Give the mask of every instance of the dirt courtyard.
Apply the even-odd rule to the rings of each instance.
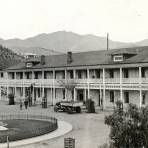
[[[41,108],[41,106],[37,105],[39,106],[29,107],[27,110],[23,108],[23,110],[20,110],[18,105],[19,104],[11,106],[6,104],[8,103],[0,101],[0,114],[11,113],[11,114],[26,113],[37,114],[41,115],[46,115],[55,117],[59,120],[65,121],[69,123],[73,126],[73,130],[65,135],[63,136],[48,140],[37,143],[32,144],[19,147],[16,148],[47,148],[51,147],[52,148],[64,148],[64,138],[68,138],[70,137],[75,139],[75,142],[76,148],[98,148],[98,146],[104,143],[110,139],[108,139],[109,131],[109,127],[105,125],[104,124],[104,119],[105,113],[99,112],[101,113],[90,114],[83,112],[79,114],[69,114],[61,112],[56,113],[53,111],[53,107],[49,107],[46,109]]]

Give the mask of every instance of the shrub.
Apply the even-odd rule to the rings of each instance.
[[[14,98],[14,94],[10,93],[8,96],[9,101],[9,105],[14,105],[15,103]]]
[[[105,124],[109,125],[111,128],[110,134],[110,138],[112,142],[112,145],[116,148],[147,148],[148,146],[148,106],[144,108],[139,108],[135,105],[133,104],[129,104],[127,111],[122,110],[122,112],[120,108],[115,109],[112,115],[109,115],[105,117]]]
[[[89,113],[95,113],[95,110],[94,101],[90,99],[89,98],[86,102],[86,106],[88,114]]]

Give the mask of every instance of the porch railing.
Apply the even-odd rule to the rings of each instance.
[[[44,86],[53,86],[51,85],[59,86],[62,84],[60,83],[76,84],[81,85],[92,84],[96,85],[94,84],[103,84],[103,79],[0,79],[0,85],[3,86],[8,86],[6,85],[13,86],[17,86],[22,87],[20,86],[24,87],[23,86],[27,87],[31,85],[32,84],[35,86],[33,87]],[[122,78],[121,83],[125,85],[126,84],[144,84],[144,85],[148,84],[148,78],[141,78],[141,80],[138,78]],[[120,78],[105,78],[105,84],[120,84]]]

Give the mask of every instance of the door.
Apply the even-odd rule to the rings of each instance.
[[[78,90],[77,92],[78,96],[77,94],[78,101],[79,101],[83,102],[84,100],[84,91],[82,90]]]

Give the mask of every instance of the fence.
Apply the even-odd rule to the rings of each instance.
[[[51,121],[49,122],[55,123],[56,127],[57,125],[57,119],[53,117],[42,115],[28,114],[0,114],[0,120],[3,120],[1,121],[6,120],[19,119],[23,119],[30,120],[28,119],[40,120]]]
[[[45,134],[53,131],[57,129],[58,127],[57,119],[53,117],[43,115],[27,114],[0,114],[0,120],[5,122],[7,120],[19,119],[32,120],[49,121],[49,124],[45,125],[47,126],[41,127],[36,127],[30,128],[26,130],[21,130],[21,134],[18,134],[18,131],[14,131],[13,134],[15,135],[9,135],[9,139],[10,141],[14,141],[24,139],[33,137]],[[4,134],[4,135],[0,137],[0,143],[6,142],[7,137],[6,139],[7,134]]]

